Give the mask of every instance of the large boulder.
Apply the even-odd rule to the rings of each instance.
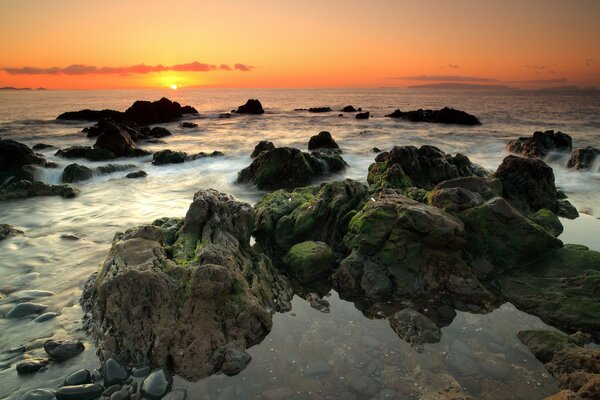
[[[107,258],[99,272],[91,276],[82,295],[82,305],[89,318],[86,324],[98,344],[101,358],[106,359],[118,355],[123,362],[148,364],[154,367],[169,366],[176,373],[188,379],[199,379],[219,370],[224,364],[221,355],[226,348],[244,349],[260,342],[272,327],[271,310],[286,310],[290,308],[286,280],[277,275],[269,259],[253,250],[249,243],[255,221],[255,212],[250,205],[240,202],[231,196],[214,190],[203,190],[196,193],[184,220],[164,219],[117,235]]]
[[[558,194],[555,184],[555,180],[552,168],[541,160],[510,155],[505,157],[501,164],[493,175],[502,182],[503,192],[502,196],[510,202],[514,207],[525,215],[528,215],[544,208],[562,216],[565,212],[565,208],[571,205],[565,200],[559,201]],[[570,215],[564,215],[566,218]]]
[[[591,169],[593,165],[596,158],[600,156],[600,150],[590,146],[587,147],[576,149],[571,155],[567,163],[567,168],[574,168],[578,170],[586,170]]]
[[[544,132],[540,131],[536,131],[531,137],[521,137],[517,139],[511,140],[507,143],[506,147],[508,151],[527,157],[538,158],[543,158],[551,152],[570,152],[572,149],[572,140],[570,136],[561,132],[554,132],[552,129]]]
[[[332,137],[330,133],[326,131],[322,131],[317,135],[311,137],[308,143],[308,150],[331,149],[335,150],[339,150],[339,146]]]
[[[11,140],[0,139],[0,185],[8,178],[17,174],[20,169],[26,165],[36,165],[44,167],[48,164],[43,156],[34,152],[27,145]]]
[[[62,174],[62,178],[61,179],[63,183],[72,183],[87,180],[93,178],[93,171],[89,168],[75,163],[67,166],[64,170]]]
[[[61,149],[56,152],[55,155],[61,157],[69,159],[80,158],[86,159],[90,161],[101,161],[112,160],[118,157],[112,152],[108,150],[100,148],[93,148],[89,146],[72,146],[65,149]]]
[[[241,114],[263,114],[264,112],[262,105],[258,99],[250,99],[243,105],[239,106],[236,112],[236,113]]]
[[[185,152],[179,151],[173,151],[169,149],[165,149],[157,152],[153,154],[152,164],[157,165],[175,164],[182,163],[187,161],[191,161],[203,158],[212,157],[223,156],[223,153],[219,151],[214,151],[211,153],[206,153],[202,152],[191,155]]]
[[[252,153],[251,154],[251,158],[255,158],[261,153],[264,151],[271,150],[275,148],[275,146],[273,142],[267,141],[260,141],[255,147]]]
[[[314,177],[331,172],[337,172],[345,168],[346,164],[342,158],[336,154],[313,153],[313,154],[304,153],[295,148],[281,147],[261,152],[250,165],[239,172],[237,179],[238,183],[253,183],[260,189],[268,190],[284,188],[293,188],[308,185]]]
[[[287,273],[301,283],[309,283],[319,279],[326,278],[332,273],[335,266],[336,256],[326,243],[322,242],[307,241],[293,245],[286,255],[283,260]]]
[[[404,119],[413,122],[446,123],[444,124],[478,125],[482,124],[477,117],[466,112],[446,107],[439,110],[428,110],[419,109],[415,111],[411,111],[403,112],[398,109],[385,117]]]
[[[129,133],[122,130],[118,125],[114,125],[107,126],[97,139],[94,148],[108,151],[119,157],[141,156],[149,154],[148,152],[137,148]]]
[[[123,119],[123,113],[119,111],[107,109],[103,110],[97,110],[83,109],[85,110],[65,112],[59,115],[56,119],[61,120],[71,120],[94,121],[98,121],[102,119],[109,119],[115,121],[119,121]]]
[[[43,182],[24,180],[14,180],[4,185],[0,186],[0,200],[6,200],[17,199],[40,196],[59,196],[65,198],[73,198],[79,194],[79,189],[67,184],[59,185],[51,185]]]
[[[152,102],[139,100],[135,102],[125,111],[124,115],[125,119],[146,125],[167,122],[171,121],[178,118],[181,118],[183,114],[189,113],[198,114],[197,110],[189,106],[183,107],[177,102],[175,102],[163,97],[160,100]]]
[[[484,177],[489,174],[486,170],[470,161],[467,157],[459,153],[454,156],[445,153],[435,146],[424,145],[418,148],[411,146],[395,146],[391,151],[378,154],[374,163],[370,165],[367,181],[376,188],[402,188],[415,187],[427,189],[431,189],[438,183],[455,178],[475,176]]]

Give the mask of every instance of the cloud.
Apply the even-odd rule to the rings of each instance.
[[[509,83],[517,83],[532,84],[553,83],[564,83],[568,81],[567,78],[558,78],[554,79],[543,79],[527,80],[523,80],[509,81]]]
[[[589,67],[590,66],[591,66],[596,63],[596,60],[594,59],[589,58],[585,60],[585,65]]]
[[[456,69],[461,68],[458,65],[450,63],[448,63],[448,67],[451,68]]]
[[[248,72],[253,70],[257,68],[256,67],[239,63],[234,65],[234,68],[239,71]]]
[[[481,77],[464,76],[456,75],[422,75],[418,76],[394,77],[388,78],[391,79],[406,80],[423,81],[446,82],[498,82],[498,79]]]
[[[191,72],[231,71],[236,70],[246,72],[252,71],[256,67],[243,64],[235,64],[233,68],[226,64],[218,65],[202,63],[196,61],[190,63],[171,65],[173,66],[153,65],[155,66],[142,64],[130,66],[118,67],[100,67],[81,64],[75,64],[65,67],[51,67],[47,68],[27,67],[10,67],[0,68],[0,70],[4,71],[11,75],[101,75],[118,74],[125,75],[154,73],[168,71]]]

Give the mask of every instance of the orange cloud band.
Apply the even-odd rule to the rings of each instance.
[[[145,74],[168,71],[190,72],[231,71],[235,70],[243,72],[248,72],[253,71],[256,67],[249,65],[237,63],[232,67],[226,64],[219,65],[196,62],[190,62],[192,63],[178,64],[170,66],[156,65],[154,66],[142,64],[122,67],[101,67],[79,64],[75,64],[65,67],[51,67],[47,68],[29,67],[6,67],[0,69],[11,75],[80,75],[103,74],[119,74],[124,75],[141,74]]]

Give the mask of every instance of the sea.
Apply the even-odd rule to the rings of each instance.
[[[20,399],[23,393],[36,388],[57,389],[68,373],[83,368],[93,369],[101,366],[94,346],[81,329],[82,311],[78,300],[87,277],[98,269],[107,254],[115,233],[163,217],[183,217],[196,191],[213,187],[254,205],[266,192],[235,183],[237,172],[251,163],[250,153],[260,140],[270,140],[277,146],[291,146],[306,150],[310,136],[328,130],[339,145],[349,166],[344,172],[324,176],[315,183],[349,178],[366,182],[368,166],[375,160],[374,147],[387,151],[396,145],[433,145],[450,154],[461,153],[493,172],[508,154],[505,147],[507,140],[550,129],[571,135],[574,148],[600,145],[600,92],[448,90],[383,88],[371,89],[182,89],[176,90],[0,91],[0,137],[32,145],[42,142],[56,147],[40,152],[59,167],[45,170],[38,179],[59,185],[63,168],[72,162],[55,156],[56,148],[94,144],[81,130],[92,123],[55,120],[59,113],[89,108],[124,110],[136,100],[156,100],[165,97],[196,108],[200,114],[184,118],[198,127],[182,128],[181,121],[161,124],[173,133],[164,144],[139,144],[150,152],[168,148],[191,153],[221,151],[225,156],[200,159],[175,165],[153,166],[151,156],[110,161],[119,164],[131,164],[149,174],[145,179],[125,179],[128,170],[99,176],[77,184],[82,193],[76,198],[40,197],[0,202],[0,223],[9,223],[26,233],[0,242],[0,294],[38,293],[37,301],[60,315],[40,324],[29,319],[0,319],[0,399]],[[556,381],[515,336],[521,329],[555,329],[508,303],[487,314],[460,312],[450,325],[442,328],[442,339],[419,352],[396,335],[386,320],[366,318],[352,303],[341,299],[335,291],[329,293],[330,312],[324,313],[310,307],[304,299],[295,296],[291,312],[275,314],[271,333],[259,344],[247,349],[253,358],[249,366],[236,376],[215,375],[192,383],[176,376],[174,387],[187,389],[188,399],[489,399],[542,399],[560,390]],[[576,220],[561,219],[565,229],[560,238],[565,243],[580,243],[600,252],[600,159],[586,172],[566,168],[568,156],[553,154],[546,160],[553,168],[557,185],[581,213]],[[19,377],[13,365],[25,356],[43,356],[42,343],[47,339],[79,338],[87,348],[81,355],[62,363],[52,363],[45,371]],[[395,110],[436,109],[446,106],[466,111],[482,120],[479,126],[414,123],[384,117]],[[234,115],[230,118],[218,118],[252,98],[261,100],[265,115]],[[352,114],[338,112],[347,104],[371,113],[369,120],[356,120]],[[335,111],[317,114],[295,109],[329,106]],[[0,316],[14,305],[0,295]],[[75,161],[92,169],[109,162]],[[322,368],[322,373],[312,374],[310,368]]]

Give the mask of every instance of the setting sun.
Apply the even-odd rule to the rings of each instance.
[[[178,85],[176,84],[171,84],[170,87],[172,90],[176,90],[178,89]]]

